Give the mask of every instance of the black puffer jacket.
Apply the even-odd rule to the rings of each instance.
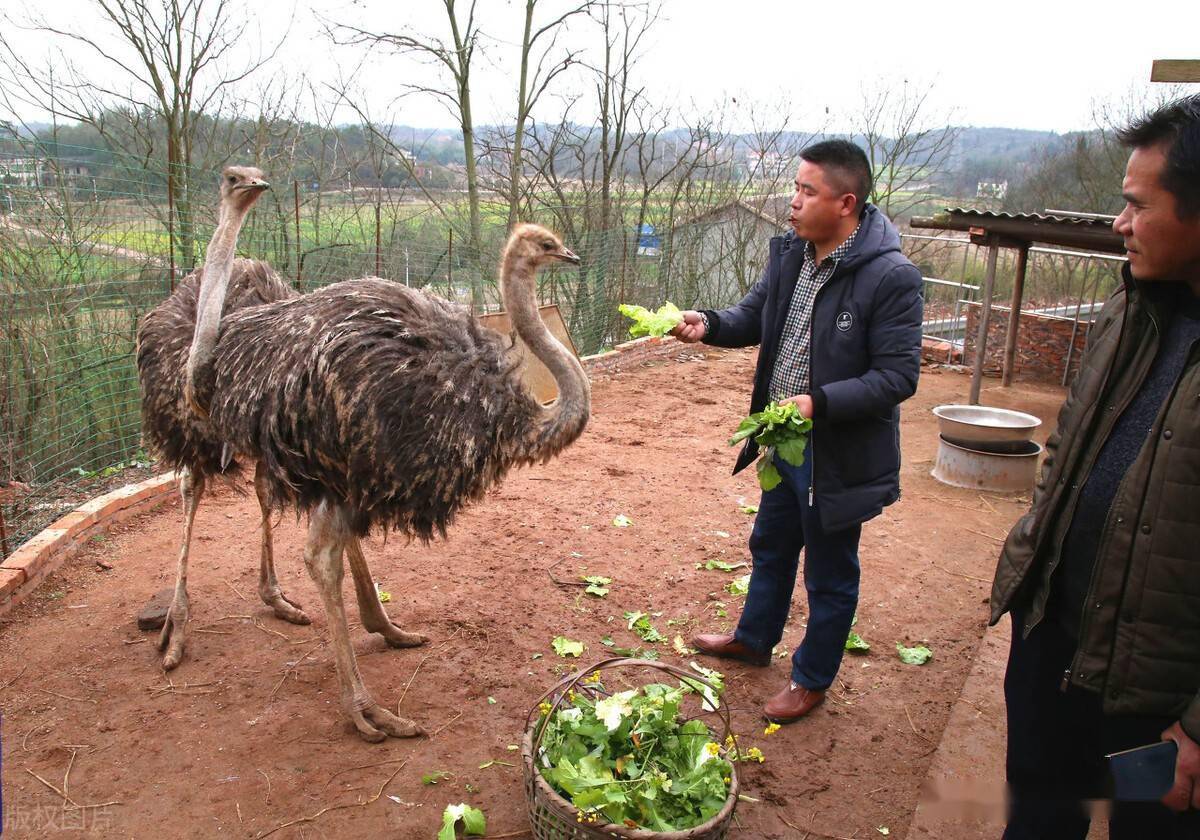
[[[817,293],[812,319],[810,348],[812,389],[818,412],[811,435],[815,494],[825,530],[836,531],[874,517],[899,497],[899,403],[915,393],[919,372],[923,304],[921,272],[901,253],[899,233],[885,215],[868,203],[850,251],[836,266],[831,277]],[[738,304],[724,310],[708,311],[710,330],[704,342],[718,346],[739,347],[761,344],[749,412],[759,412],[769,401],[769,385],[791,299],[799,274],[806,243],[789,234],[771,239],[765,275]],[[753,462],[758,447],[749,440],[738,458],[735,473]]]
[[[1144,446],[1122,481],[1103,532],[1083,615],[1078,649],[1067,676],[1071,683],[1102,693],[1107,713],[1179,716],[1190,737],[1200,741],[1200,342],[1195,342],[1173,391],[1157,417]],[[1059,414],[1030,512],[1015,523],[1001,553],[991,597],[992,624],[1019,601],[1026,636],[1044,617],[1052,580],[1081,489],[1099,452],[1125,406],[1136,395],[1153,362],[1174,289],[1134,282],[1126,267],[1123,286],[1106,305],[1092,331],[1078,375]]]

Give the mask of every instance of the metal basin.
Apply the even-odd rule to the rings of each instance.
[[[931,476],[946,484],[958,487],[996,492],[1022,492],[1030,490],[1035,484],[1038,464],[1042,446],[1032,441],[1024,441],[1021,452],[1009,454],[980,451],[951,443],[943,437],[939,439],[938,455]]]
[[[939,421],[939,434],[958,443],[964,443],[968,446],[975,442],[990,443],[1030,441],[1034,432],[1041,424],[1041,420],[1030,414],[996,407],[967,405],[940,405],[932,410]]]

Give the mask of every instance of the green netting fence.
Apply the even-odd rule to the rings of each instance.
[[[140,439],[139,395],[134,357],[137,324],[202,258],[216,218],[217,171],[188,172],[169,188],[165,171],[137,157],[111,151],[0,140],[0,480],[20,480],[34,490],[0,508],[5,527],[0,551],[6,553],[108,483],[121,483],[130,467],[149,467]],[[655,307],[668,299],[682,308],[719,307],[738,300],[762,273],[768,238],[781,228],[764,212],[746,212],[746,204],[712,193],[699,208],[654,201],[631,211],[632,202],[599,213],[594,195],[582,190],[539,197],[524,216],[554,228],[582,258],[581,266],[550,269],[539,278],[540,299],[558,305],[580,354],[596,353],[626,339],[626,321],[616,311],[621,301]],[[257,204],[239,238],[239,253],[267,260],[302,292],[348,278],[374,275],[429,290],[484,312],[500,307],[494,272],[506,234],[507,205],[484,203],[478,248],[466,243],[466,197],[461,191],[426,192],[322,181],[290,176],[268,171],[274,187]],[[964,244],[911,236],[904,247],[927,276],[958,279],[959,287],[929,287],[931,309],[957,312],[956,302],[982,273],[982,255]],[[1061,298],[1062,272],[1031,276],[1030,287]],[[599,225],[599,218],[620,219],[620,224]]]

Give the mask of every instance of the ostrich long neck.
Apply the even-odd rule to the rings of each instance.
[[[194,396],[198,377],[211,363],[220,327],[221,315],[234,260],[238,235],[248,212],[222,202],[219,221],[206,252],[203,276],[197,308],[197,321],[187,363],[187,380]]]
[[[542,408],[539,422],[531,431],[527,440],[530,458],[547,458],[565,448],[582,432],[590,411],[590,385],[581,364],[550,332],[540,318],[535,299],[535,267],[531,261],[507,254],[503,265],[502,282],[505,306],[510,316],[513,327],[535,357],[545,365],[556,381],[559,391],[558,399],[551,406]]]

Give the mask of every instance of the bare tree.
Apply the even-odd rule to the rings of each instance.
[[[419,33],[409,28],[397,33],[374,32],[349,24],[336,24],[328,30],[336,44],[366,44],[393,50],[397,54],[415,57],[441,70],[452,84],[448,91],[445,87],[424,84],[400,83],[407,92],[428,95],[443,103],[455,118],[462,132],[468,196],[468,256],[475,265],[471,282],[472,304],[477,309],[482,302],[481,277],[479,266],[482,248],[479,183],[477,169],[475,128],[471,96],[471,75],[481,35],[476,16],[477,0],[469,0],[465,20],[461,19],[457,0],[443,0],[450,39],[446,41],[437,36]]]
[[[191,266],[195,257],[190,175],[203,115],[218,111],[225,93],[271,60],[284,41],[287,27],[277,43],[247,61],[234,62],[235,47],[243,52],[250,35],[245,21],[253,19],[247,9],[228,0],[175,0],[166,3],[149,0],[92,0],[107,33],[91,32],[79,23],[59,26],[42,13],[27,12],[21,21],[5,13],[0,20],[9,31],[38,31],[55,37],[59,46],[44,65],[20,48],[14,35],[0,32],[0,52],[7,60],[7,82],[15,87],[14,98],[58,116],[92,125],[117,148],[135,148],[149,158],[165,143],[166,184],[174,216],[167,221],[178,228],[179,253],[186,268]],[[111,83],[89,71],[74,57],[76,49],[111,73]]]
[[[933,114],[930,98],[934,85],[918,88],[905,80],[900,87],[879,86],[873,89],[863,88],[861,109],[852,116],[853,136],[865,146],[875,179],[871,200],[892,218],[904,215],[931,197],[929,182],[947,163],[961,128],[949,124],[949,115]]]
[[[535,26],[534,20],[540,0],[525,0],[524,27],[520,55],[520,68],[515,117],[509,159],[508,194],[508,228],[517,223],[521,194],[524,138],[533,108],[555,78],[577,61],[577,51],[566,51],[562,55],[555,54],[559,35],[570,18],[588,12],[596,0],[585,0],[569,8],[548,22]]]

